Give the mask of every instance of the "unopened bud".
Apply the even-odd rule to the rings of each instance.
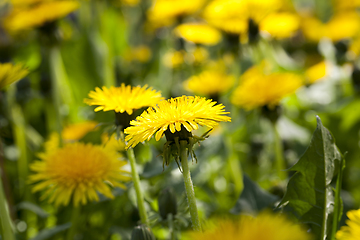
[[[158,198],[158,200],[159,212],[162,219],[167,219],[168,214],[172,214],[174,217],[177,213],[177,203],[176,196],[172,188],[165,188],[160,194]]]

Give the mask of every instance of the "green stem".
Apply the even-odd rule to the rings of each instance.
[[[285,170],[286,166],[285,160],[283,154],[283,150],[282,141],[276,128],[276,124],[274,122],[273,124],[274,138],[275,158],[275,163],[276,167],[277,175],[281,180],[285,180],[287,178]]]
[[[77,231],[77,229],[79,225],[79,220],[81,209],[81,207],[79,206],[75,207],[74,207],[72,212],[71,219],[71,226],[67,233],[67,240],[74,240],[75,235]]]
[[[174,228],[174,218],[173,214],[168,214],[167,221],[168,219],[169,227],[168,225],[171,238],[169,239],[173,240],[176,240],[176,232]]]
[[[198,214],[195,195],[191,177],[190,170],[188,165],[187,150],[187,141],[183,140],[181,141],[180,142],[180,159],[182,166],[184,182],[188,201],[191,218],[193,226],[193,230],[197,231],[201,231],[201,226]]]
[[[10,217],[8,205],[5,197],[2,180],[2,171],[5,169],[0,169],[0,219],[3,239],[10,240],[15,240],[13,225]],[[3,156],[1,152],[0,153],[0,158],[4,157]]]
[[[134,182],[134,187],[136,192],[138,208],[140,217],[142,224],[150,225],[149,224],[144,202],[144,198],[143,194],[141,190],[140,181],[139,175],[136,168],[136,162],[134,152],[132,148],[129,148],[127,151],[127,155],[131,166],[132,178],[133,184]]]

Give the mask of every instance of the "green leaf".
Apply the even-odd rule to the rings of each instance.
[[[289,211],[297,217],[300,222],[308,224],[317,239],[326,240],[331,234],[332,216],[334,212],[334,207],[335,203],[333,190],[330,184],[335,175],[339,172],[339,168],[342,157],[336,145],[332,134],[323,126],[319,117],[317,115],[317,127],[313,135],[309,146],[304,154],[300,159],[290,170],[296,171],[289,181],[285,195],[279,205],[281,207],[285,207],[284,211]]]
[[[46,218],[50,215],[47,212],[37,205],[33,203],[25,201],[20,203],[17,206],[18,209],[25,209],[33,212],[39,216],[39,217],[44,218]]]
[[[49,229],[45,229],[39,232],[40,233],[30,240],[40,240],[51,239],[49,238],[56,234],[69,228],[70,228],[71,224],[72,223],[68,223],[60,225]]]
[[[235,214],[244,213],[242,212],[251,213],[256,213],[267,207],[273,207],[276,201],[278,201],[278,197],[267,192],[261,188],[246,175],[244,175],[243,180],[244,188],[240,196],[235,205],[231,210],[231,213]]]

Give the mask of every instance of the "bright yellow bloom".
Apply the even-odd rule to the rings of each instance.
[[[251,18],[258,24],[264,17],[273,12],[282,9],[284,6],[284,2],[280,0],[214,0],[208,4],[203,13],[203,17],[212,25],[226,32],[234,34],[243,34],[247,32],[248,28],[248,20]]]
[[[233,104],[246,109],[249,110],[264,106],[266,105],[271,107],[277,105],[282,98],[295,92],[295,90],[303,85],[303,81],[301,77],[295,74],[283,72],[265,73],[266,69],[266,64],[261,64],[261,65],[252,67],[243,74],[240,79],[240,84],[235,90],[232,95],[231,100]]]
[[[140,142],[148,140],[155,134],[156,141],[160,140],[166,130],[168,130],[172,133],[181,131],[182,126],[189,132],[198,129],[198,125],[213,128],[218,125],[219,122],[223,121],[230,122],[231,118],[223,115],[229,113],[224,111],[224,106],[221,104],[216,105],[216,102],[195,96],[181,96],[183,97],[172,98],[166,101],[161,101],[158,105],[149,108],[134,120],[130,122],[131,126],[125,129],[124,133],[128,134],[125,139],[128,143],[127,148],[136,146]]]
[[[306,17],[302,19],[302,30],[304,34],[309,40],[317,42],[322,38],[326,37],[333,41],[338,41],[340,40],[354,37],[360,30],[360,19],[359,15],[355,12],[347,12],[345,13],[340,13],[335,15],[326,23],[322,23],[319,19],[312,17]]]
[[[172,50],[165,53],[165,54],[162,59],[163,64],[167,67],[170,68],[174,68],[179,67],[182,63],[183,65],[185,55],[184,51],[176,51]]]
[[[95,91],[91,91],[88,96],[92,99],[84,99],[85,103],[92,106],[95,105],[99,105],[94,111],[96,112],[101,110],[106,111],[114,110],[116,112],[123,113],[125,112],[130,115],[132,114],[134,110],[139,109],[143,107],[151,106],[157,104],[161,99],[162,101],[161,93],[156,91],[151,88],[147,88],[147,84],[143,87],[138,86],[134,87],[128,85],[126,87],[124,83],[119,87],[110,87],[109,89],[105,86],[101,89],[97,87]]]
[[[208,224],[208,228],[203,232],[192,232],[187,236],[192,240],[224,240],[222,239],[231,240],[310,240],[312,239],[311,235],[307,233],[305,229],[301,226],[292,222],[282,215],[266,212],[262,212],[257,217],[253,217],[244,215],[240,216],[238,220],[233,220],[219,219]]]
[[[111,191],[111,187],[117,187],[126,188],[122,182],[130,180],[129,173],[121,168],[126,165],[126,161],[119,159],[119,155],[115,151],[110,151],[100,146],[75,142],[76,143],[65,144],[63,148],[59,148],[50,152],[39,155],[40,159],[34,162],[30,167],[34,174],[30,175],[30,181],[35,184],[33,188],[33,192],[44,190],[43,199],[48,198],[49,202],[53,203],[57,206],[62,205],[68,205],[72,198],[73,205],[85,204],[89,201],[99,201],[98,192],[109,198],[113,199],[114,197]]]
[[[342,226],[338,232],[336,234],[336,239],[339,240],[359,240],[360,236],[360,209],[356,210],[352,210],[347,212],[347,215],[349,219],[347,220],[346,221],[347,226]]]
[[[12,32],[29,29],[42,26],[44,24],[56,20],[65,16],[74,11],[79,7],[79,3],[75,1],[69,0],[65,0],[63,1],[44,1],[38,4],[34,4],[30,6],[14,8],[14,9],[9,15],[5,17],[4,22],[4,27],[8,30]]]
[[[152,55],[151,50],[150,48],[144,45],[141,45],[136,47],[128,49],[125,53],[124,55],[124,59],[130,62],[132,61],[136,61],[144,63],[149,61]]]
[[[65,127],[64,128],[62,131],[62,139],[65,141],[75,141],[79,140],[85,136],[89,132],[94,130],[98,123],[93,121],[83,121],[85,122],[74,123],[76,124],[71,124]]]
[[[125,143],[120,139],[116,139],[116,135],[114,134],[109,137],[109,135],[105,133],[101,135],[101,141],[104,148],[109,149],[113,151],[119,151],[117,152],[125,151]]]
[[[300,26],[300,19],[297,15],[290,13],[274,13],[269,15],[262,20],[259,25],[259,28],[261,31],[269,33],[272,37],[278,39],[289,38],[293,36],[299,28]]]
[[[208,70],[204,71],[198,75],[191,77],[183,83],[184,88],[189,91],[197,95],[201,95],[210,96],[216,94],[224,93],[232,87],[235,81],[234,76],[227,75],[223,72],[220,72],[216,70]]]
[[[318,81],[320,81],[324,79],[326,75],[326,62],[324,61],[322,61],[308,68],[305,73],[306,78],[308,83],[312,84]]]
[[[185,57],[188,64],[199,64],[203,63],[207,60],[209,56],[209,52],[204,47],[200,47],[198,46],[192,51],[187,53]]]
[[[147,14],[149,21],[161,26],[161,25],[165,26],[173,22],[171,19],[173,19],[179,16],[188,15],[194,13],[200,9],[203,5],[205,1],[203,0],[153,0],[153,3]]]
[[[12,83],[17,81],[23,78],[29,73],[27,69],[24,69],[22,65],[20,64],[12,65],[14,64],[8,63],[0,63],[0,89],[1,89],[11,84]]]
[[[177,36],[181,37],[188,41],[199,44],[210,45],[215,45],[220,42],[221,38],[221,33],[216,29],[206,24],[200,23],[185,23],[187,24],[182,24],[175,28],[175,32]]]
[[[356,8],[360,7],[360,0],[349,0],[345,1],[341,0],[332,0],[335,11],[337,11],[337,12],[350,10],[351,11],[356,10]]]

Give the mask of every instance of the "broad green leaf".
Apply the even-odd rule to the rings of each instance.
[[[235,205],[231,210],[231,213],[235,214],[244,213],[242,212],[251,213],[255,213],[260,211],[265,208],[270,207],[274,207],[275,202],[278,201],[278,197],[267,192],[261,188],[246,175],[244,175],[243,180],[244,188],[240,196]]]
[[[66,224],[59,225],[49,229],[45,229],[41,231],[33,238],[30,240],[42,240],[51,239],[51,237],[58,233],[67,229],[70,228],[71,224],[72,223],[64,223]]]
[[[323,126],[319,117],[317,115],[317,127],[313,135],[309,146],[304,154],[300,159],[290,170],[296,171],[289,181],[285,195],[280,204],[281,208],[286,206],[285,210],[290,212],[296,216],[300,222],[308,224],[316,238],[322,240],[329,239],[331,232],[332,216],[334,212],[334,193],[330,184],[335,175],[338,173],[342,156],[335,144],[335,141],[331,133]]]

